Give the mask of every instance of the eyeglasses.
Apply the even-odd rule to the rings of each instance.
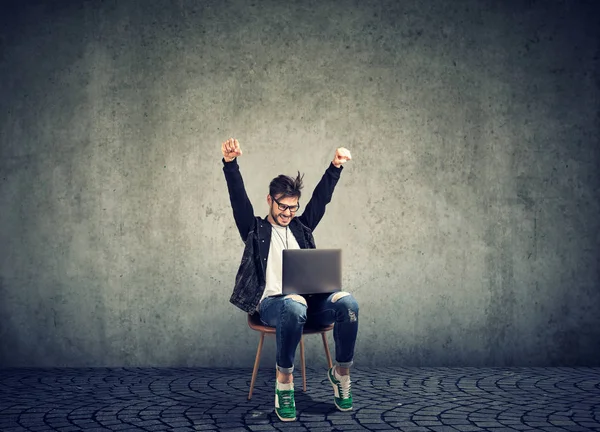
[[[275,197],[271,196],[272,198],[277,204],[280,211],[285,211],[289,209],[291,213],[296,213],[298,210],[300,206],[299,204],[297,205],[290,206],[285,204],[280,203]]]

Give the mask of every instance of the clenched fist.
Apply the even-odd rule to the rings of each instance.
[[[352,159],[350,152],[348,149],[341,147],[337,149],[332,162],[335,167],[338,168],[344,163],[347,161]]]
[[[238,140],[233,138],[230,138],[222,143],[222,149],[223,157],[226,162],[231,162],[237,157],[242,155],[242,153]]]

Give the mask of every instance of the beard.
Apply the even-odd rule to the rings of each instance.
[[[287,227],[291,221],[292,217],[292,216],[287,217],[287,218],[286,222],[285,222],[281,220],[281,216],[284,216],[282,212],[278,215],[275,214],[273,208],[271,208],[271,217],[275,222],[278,226]]]

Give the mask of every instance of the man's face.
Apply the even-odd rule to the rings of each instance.
[[[274,198],[269,195],[267,197],[267,201],[270,207],[270,215],[272,220],[271,222],[283,227],[289,225],[296,213],[291,210],[298,209],[298,197],[284,197],[281,195]],[[281,208],[285,208],[285,210],[281,210]]]

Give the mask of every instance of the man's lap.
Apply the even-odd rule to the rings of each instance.
[[[324,293],[322,294],[314,294],[302,296],[306,304],[306,326],[324,326],[333,324],[335,320],[334,305],[332,299],[335,293]],[[273,296],[267,297],[261,301],[259,308],[259,313],[264,324],[275,327],[277,326],[281,308],[286,298],[293,301],[297,301],[293,296],[287,295]]]

